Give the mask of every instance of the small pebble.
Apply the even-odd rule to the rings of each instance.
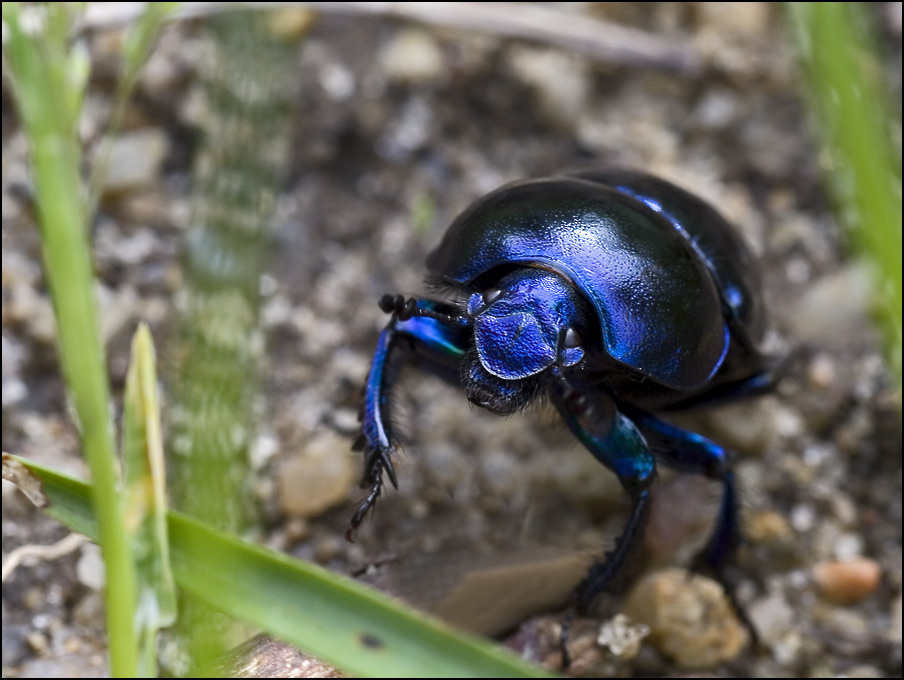
[[[102,557],[100,547],[92,543],[88,543],[81,547],[81,554],[76,565],[76,574],[78,579],[81,584],[93,590],[98,591],[104,589],[105,579],[105,564]]]
[[[582,60],[557,50],[549,50],[526,47],[514,47],[509,54],[509,65],[518,78],[534,89],[541,109],[551,122],[569,130],[584,111],[589,89],[589,73],[586,65]]]
[[[840,561],[824,562],[814,566],[813,575],[816,584],[821,594],[828,599],[838,604],[853,604],[871,595],[877,588],[881,578],[881,568],[877,562],[869,558],[860,558],[847,561]]]
[[[632,620],[649,625],[650,630],[649,641],[682,668],[708,670],[736,657],[746,644],[748,636],[728,602],[720,585],[711,579],[689,575],[685,570],[673,568],[650,574],[635,584],[626,598],[623,610]]]
[[[105,177],[104,190],[105,194],[117,194],[152,185],[158,180],[162,163],[169,149],[169,139],[164,130],[157,128],[148,128],[125,133],[114,142],[110,152],[108,170]]]
[[[649,626],[642,624],[633,624],[630,618],[620,613],[602,625],[597,638],[597,644],[608,649],[614,656],[627,660],[636,657],[641,648],[643,639],[649,635],[650,631]]]
[[[784,593],[777,591],[758,599],[748,608],[748,614],[763,643],[770,646],[777,645],[793,627],[795,622],[795,612]]]
[[[902,596],[899,594],[896,600],[892,603],[890,615],[889,619],[890,623],[888,631],[888,639],[892,642],[900,646],[902,642]]]
[[[314,517],[326,509],[347,499],[348,491],[356,481],[357,467],[352,463],[348,441],[332,433],[323,433],[313,438],[302,451],[295,455],[282,467],[279,477],[279,502],[281,511],[289,516]]]
[[[380,53],[379,62],[388,78],[409,83],[427,83],[441,76],[444,66],[444,57],[437,43],[429,33],[418,29],[401,30],[388,45]]]
[[[823,390],[831,388],[835,383],[837,379],[837,370],[834,362],[831,356],[826,353],[819,353],[812,359],[807,367],[807,380],[812,388]]]
[[[48,641],[45,635],[38,631],[32,631],[27,636],[27,641],[32,650],[38,654],[42,654],[46,652],[48,648]]]
[[[746,538],[754,543],[765,544],[777,544],[786,543],[792,540],[794,533],[787,519],[780,513],[770,510],[765,510],[752,515],[747,525]]]

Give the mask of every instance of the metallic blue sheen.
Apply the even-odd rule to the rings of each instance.
[[[686,238],[714,278],[723,300],[740,332],[757,344],[761,340],[765,327],[765,313],[760,295],[761,285],[759,270],[743,240],[717,211],[701,199],[669,182],[644,173],[623,169],[595,169],[568,173],[572,176],[609,185],[638,200],[666,218],[681,235]]]
[[[445,324],[435,319],[427,317],[415,317],[404,321],[397,321],[395,327],[397,331],[415,338],[426,344],[440,354],[444,355],[453,360],[461,359],[464,355],[464,350],[456,341],[456,334]]]
[[[746,624],[723,573],[740,536],[738,496],[727,450],[705,437],[662,421],[655,413],[759,394],[771,386],[770,360],[759,351],[765,325],[757,270],[741,239],[711,206],[672,184],[639,172],[598,168],[512,183],[483,197],[456,218],[426,262],[432,278],[451,293],[447,301],[384,295],[379,304],[391,317],[378,342],[364,392],[361,432],[354,445],[365,453],[362,486],[370,490],[351,520],[352,533],[382,495],[384,473],[396,485],[390,397],[398,361],[402,358],[462,386],[472,404],[506,416],[523,409],[539,397],[547,396],[574,435],[598,461],[615,473],[634,505],[619,540],[603,562],[592,567],[579,589],[579,605],[586,610],[639,549],[650,506],[650,490],[659,463],[722,482],[723,494],[716,526],[696,565],[717,575]]]
[[[522,379],[536,374],[557,362],[561,365],[572,366],[583,357],[583,350],[577,347],[558,349],[560,329],[566,329],[581,318],[580,301],[572,286],[559,276],[541,269],[522,268],[503,277],[497,282],[498,296],[487,304],[479,293],[472,295],[469,301],[468,311],[473,321],[475,344],[480,361],[490,374],[508,380]]]
[[[378,340],[377,347],[365,387],[364,411],[362,421],[363,435],[370,446],[386,449],[391,448],[392,444],[385,426],[387,419],[385,413],[389,395],[388,390],[384,389],[386,376],[386,364],[389,354],[393,332],[390,327],[382,331]]]
[[[656,469],[655,458],[650,452],[643,436],[636,424],[613,406],[610,417],[603,428],[593,427],[602,423],[591,424],[582,422],[580,417],[570,413],[567,408],[559,408],[564,421],[582,444],[605,466],[615,473],[624,487],[629,490],[647,487],[655,477]],[[553,394],[554,401],[558,401],[557,395]]]
[[[711,274],[689,242],[668,220],[637,200],[609,186],[574,177],[555,177],[522,181],[505,186],[479,200],[452,223],[439,247],[427,259],[428,270],[449,284],[471,287],[496,268],[515,264],[542,267],[560,274],[591,302],[599,317],[603,348],[614,361],[665,386],[680,390],[694,390],[709,381],[719,368],[727,352],[729,340],[720,294]]]
[[[392,376],[387,371],[395,335],[404,335],[415,339],[429,351],[449,362],[459,361],[464,356],[464,351],[457,339],[457,330],[436,319],[428,317],[414,317],[405,321],[394,320],[380,335],[364,391],[362,423],[362,433],[369,447],[377,449],[392,449],[392,439],[389,429],[388,406]],[[419,306],[423,309],[434,310],[436,306],[432,301],[419,301]]]

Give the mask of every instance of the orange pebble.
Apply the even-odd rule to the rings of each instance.
[[[872,594],[876,589],[879,583],[881,575],[881,569],[877,561],[863,557],[848,561],[823,562],[814,567],[813,574],[816,583],[821,594],[830,600],[839,604],[850,604],[859,601]]]

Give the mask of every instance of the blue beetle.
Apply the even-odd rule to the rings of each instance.
[[[606,590],[639,544],[648,515],[657,460],[679,470],[702,474],[723,484],[723,494],[714,532],[694,565],[717,576],[734,602],[723,572],[739,539],[738,499],[728,451],[711,440],[661,420],[653,414],[759,393],[772,385],[772,362],[760,349],[765,326],[758,271],[748,250],[726,221],[708,204],[673,184],[641,172],[601,168],[515,182],[485,195],[454,220],[437,249],[428,256],[427,266],[439,300],[385,295],[379,306],[392,317],[381,334],[364,390],[361,432],[353,446],[365,454],[362,487],[370,490],[350,522],[349,539],[382,493],[384,472],[397,488],[393,462],[396,452],[391,424],[389,393],[400,360],[414,361],[462,385],[470,401],[497,414],[513,414],[540,396],[548,397],[575,436],[599,462],[614,472],[633,502],[629,518],[613,550],[592,567],[577,591],[577,608],[586,612],[597,595]]]

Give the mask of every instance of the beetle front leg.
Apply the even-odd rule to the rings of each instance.
[[[364,469],[361,482],[361,488],[369,488],[369,492],[352,517],[346,538],[353,542],[355,531],[378,500],[383,490],[383,473],[387,475],[392,485],[397,488],[397,478],[392,464],[396,454],[396,445],[391,422],[391,392],[401,360],[414,360],[441,374],[457,367],[458,363],[465,352],[463,331],[466,321],[457,316],[449,305],[431,300],[404,299],[400,296],[384,296],[380,303],[382,309],[393,316],[380,336],[365,386],[361,414],[361,432],[353,444],[353,449],[364,451]]]
[[[553,367],[553,382],[550,392],[553,401],[569,428],[597,460],[614,472],[633,502],[631,513],[614,548],[606,554],[602,562],[593,565],[578,588],[578,603],[580,612],[587,613],[596,596],[608,589],[615,583],[623,568],[632,561],[642,542],[641,538],[649,517],[650,503],[649,489],[656,475],[656,463],[642,434],[631,420],[620,412],[609,395],[598,391],[583,390],[571,384],[558,367]]]
[[[364,470],[360,484],[362,488],[371,487],[368,495],[353,515],[346,537],[349,541],[354,541],[354,532],[377,501],[382,491],[384,470],[392,483],[397,489],[397,481],[392,462],[395,455],[395,449],[389,417],[389,391],[394,381],[395,362],[390,360],[398,351],[398,333],[395,327],[398,321],[394,317],[380,335],[365,387],[361,414],[362,430],[352,445],[353,450],[364,450]]]

